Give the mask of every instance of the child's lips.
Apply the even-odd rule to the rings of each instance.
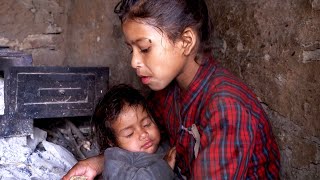
[[[151,141],[147,141],[142,147],[142,149],[147,149],[153,146],[153,142]]]

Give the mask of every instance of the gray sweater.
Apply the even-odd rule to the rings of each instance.
[[[147,180],[145,179],[152,180],[170,180],[174,179],[174,175],[173,171],[166,161],[162,158],[165,156],[167,148],[163,147],[159,147],[156,153],[152,154],[145,153],[141,152],[130,152],[117,147],[113,147],[115,148],[110,148],[106,149],[104,154],[105,158],[103,175],[104,179],[111,180]]]

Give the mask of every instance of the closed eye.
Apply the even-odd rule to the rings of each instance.
[[[131,133],[127,135],[124,137],[129,138],[133,136],[133,133]]]
[[[139,50],[143,53],[148,53],[150,49],[150,47],[148,48]]]
[[[149,127],[153,124],[150,122],[146,124],[145,123],[144,127]]]

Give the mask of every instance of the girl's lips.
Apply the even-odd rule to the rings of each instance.
[[[143,84],[148,84],[149,83],[151,78],[147,76],[143,76],[142,75],[141,80]]]

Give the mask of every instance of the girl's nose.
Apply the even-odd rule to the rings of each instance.
[[[142,63],[142,61],[140,57],[133,51],[132,53],[131,66],[135,69],[139,69],[137,68],[141,67]]]

